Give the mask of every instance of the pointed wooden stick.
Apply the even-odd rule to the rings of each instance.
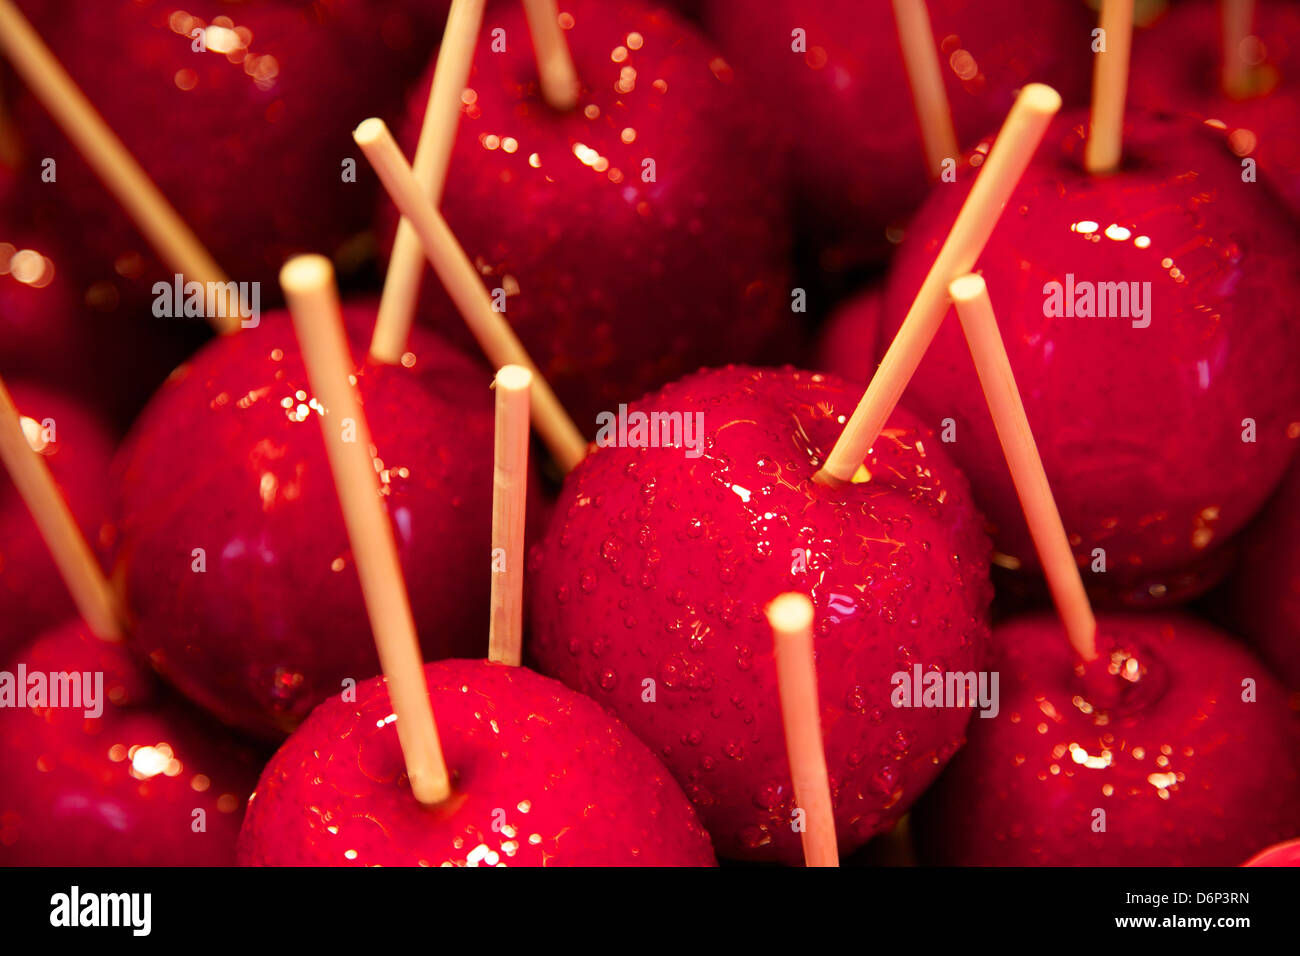
[[[1029,84],[1021,90],[978,176],[896,336],[824,466],[813,476],[818,482],[833,486],[851,481],[894,408],[949,309],[948,284],[952,279],[971,270],[1062,101],[1054,89],[1041,84]]]
[[[493,564],[488,660],[519,667],[522,659],[523,570],[526,500],[528,480],[529,398],[533,375],[526,367],[508,364],[498,371],[494,384],[496,395],[492,544]],[[502,570],[495,569],[498,556],[505,563]]]
[[[1092,174],[1113,173],[1119,166],[1121,159],[1123,125],[1133,23],[1134,0],[1103,0],[1099,26],[1104,32],[1106,51],[1095,54],[1089,135],[1085,147],[1085,168]]]
[[[990,301],[985,281],[980,276],[969,274],[954,280],[949,287],[1024,514],[1050,589],[1071,645],[1084,661],[1096,660],[1096,621],[1046,475]]]
[[[453,0],[441,44],[422,127],[413,162],[414,175],[435,207],[439,206],[462,107],[461,99],[467,83],[486,0]],[[370,355],[380,362],[396,365],[406,348],[418,301],[426,261],[418,236],[404,216],[399,222],[385,280],[370,349]]]
[[[933,180],[941,177],[943,160],[958,158],[958,144],[925,0],[892,0],[901,48],[923,141],[929,173]]]
[[[416,230],[427,258],[490,362],[498,368],[508,364],[522,365],[534,373],[532,392],[532,418],[536,429],[562,469],[567,472],[586,456],[587,443],[502,315],[493,309],[491,298],[480,276],[440,213],[430,204],[416,182],[408,164],[382,119],[373,118],[365,120],[354,132],[354,138],[375,169],[386,191]]]
[[[40,101],[143,234],[166,266],[190,281],[224,283],[229,281],[205,248],[118,139],[11,0],[0,0],[0,48],[36,98]],[[219,332],[228,333],[240,329],[239,311],[230,316],[206,316]]]
[[[773,631],[780,700],[796,804],[805,814],[805,826],[801,836],[807,867],[834,867],[839,865],[834,815],[820,722],[820,711],[812,634],[814,614],[812,603],[805,595],[791,592],[777,597],[765,610]]]
[[[543,97],[552,108],[561,111],[571,110],[576,105],[579,91],[579,82],[569,49],[560,24],[556,0],[522,0],[534,47]]]
[[[27,506],[84,621],[94,635],[104,640],[119,641],[123,636],[124,612],[60,491],[43,457],[32,448],[24,431],[20,414],[2,380],[0,380],[0,457],[14,484]]]
[[[280,275],[313,393],[322,409],[321,427],[388,692],[397,719],[396,727],[412,790],[422,804],[436,804],[450,796],[450,783],[432,710],[412,613],[388,514],[383,503],[374,466],[371,434],[351,377],[353,371],[330,260],[320,255],[298,256],[286,263]]]
[[[1252,65],[1247,63],[1242,54],[1243,43],[1251,34],[1254,21],[1254,0],[1220,0],[1223,50],[1221,80],[1222,88],[1227,95],[1236,98],[1246,97],[1250,92]]]

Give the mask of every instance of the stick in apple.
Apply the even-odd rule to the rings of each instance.
[[[529,369],[518,365],[506,365],[499,370],[495,379],[495,450],[492,536],[493,568],[488,660],[519,667],[522,657],[522,604],[526,495],[528,482],[529,398],[533,375]],[[496,565],[499,557],[505,564],[498,572]]]
[[[413,162],[414,175],[435,207],[439,206],[461,112],[461,98],[467,83],[486,0],[452,0],[436,64],[429,98]],[[390,364],[398,363],[407,344],[418,301],[425,260],[418,236],[408,220],[402,218],[399,222],[389,262],[370,348],[370,355],[378,361]]]
[[[893,0],[893,10],[899,34],[900,44],[920,128],[930,176],[934,179],[941,177],[943,160],[957,157],[958,145],[925,0]]]
[[[377,650],[397,721],[396,727],[412,790],[422,804],[436,804],[450,796],[450,783],[431,707],[414,622],[388,515],[382,500],[372,457],[370,432],[351,378],[352,367],[330,260],[318,255],[297,256],[285,264],[280,276],[312,389],[322,408],[321,429],[353,553]]]
[[[814,479],[831,486],[851,481],[896,405],[949,309],[948,282],[972,269],[1010,196],[1062,102],[1058,93],[1044,84],[1030,84],[1022,88],[940,250],[898,332],[839,439]]]
[[[804,828],[801,836],[807,866],[834,867],[839,865],[835,825],[820,722],[820,710],[812,635],[814,611],[811,601],[805,595],[791,592],[779,596],[766,607],[766,615],[773,631],[779,693],[796,806],[804,812]]]
[[[12,0],[0,0],[0,50],[129,216],[167,266],[192,281],[226,283],[228,278],[77,86]],[[241,328],[237,309],[229,316],[207,316],[218,332],[229,333]]]
[[[1223,90],[1229,97],[1240,98],[1249,95],[1251,84],[1251,66],[1243,56],[1243,44],[1250,35],[1254,19],[1254,0],[1220,0],[1223,49],[1222,54],[1223,58],[1221,80]]]
[[[1096,621],[1043,466],[983,278],[969,273],[954,280],[949,287],[1024,514],[1050,589],[1071,645],[1084,661],[1096,660]]]
[[[2,380],[0,380],[0,458],[28,508],[84,621],[94,635],[104,640],[118,641],[122,640],[124,615],[118,600],[57,486],[44,459],[31,446],[25,433],[20,414]]]
[[[1089,134],[1085,148],[1085,168],[1092,174],[1113,173],[1119,166],[1121,158],[1122,135],[1133,23],[1134,0],[1103,0],[1099,25],[1104,34],[1105,50],[1095,54]]]
[[[577,101],[579,90],[578,78],[560,22],[556,0],[522,0],[536,55],[541,89],[544,98],[552,108],[564,112],[573,109]]]
[[[497,368],[510,364],[521,365],[533,371],[532,400],[532,421],[560,467],[567,473],[587,454],[587,443],[542,376],[502,314],[493,308],[490,296],[474,266],[438,210],[427,199],[415,179],[411,169],[382,119],[373,118],[363,121],[354,132],[354,138],[377,173],[386,191],[415,229],[428,259],[489,361]]]

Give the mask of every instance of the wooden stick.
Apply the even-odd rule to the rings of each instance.
[[[1222,26],[1223,56],[1221,79],[1222,88],[1229,97],[1240,98],[1247,96],[1250,92],[1252,67],[1242,56],[1242,46],[1251,33],[1254,21],[1254,0],[1219,0]]]
[[[491,298],[480,276],[439,212],[431,205],[416,182],[411,169],[382,119],[366,119],[354,132],[354,137],[402,214],[412,223],[429,261],[485,354],[496,368],[511,364],[526,366],[534,374],[532,394],[532,416],[535,427],[562,469],[567,473],[587,455],[587,443],[542,376],[502,314],[493,310]]]
[[[958,156],[958,144],[925,0],[892,0],[901,48],[923,141],[927,164],[932,180],[941,177],[943,160]]]
[[[44,458],[32,448],[24,431],[20,414],[2,380],[0,380],[0,458],[28,508],[84,621],[94,635],[104,640],[119,641],[123,638],[123,609],[55,482]]]
[[[1112,173],[1120,166],[1122,137],[1133,22],[1134,0],[1102,0],[1099,26],[1104,32],[1105,52],[1095,54],[1089,134],[1085,147],[1085,167],[1092,175]]]
[[[312,389],[323,409],[320,423],[383,672],[396,718],[396,727],[414,796],[423,804],[437,804],[450,796],[450,783],[432,710],[412,613],[388,515],[382,501],[372,455],[371,434],[351,377],[353,368],[344,331],[332,266],[324,256],[309,255],[292,258],[283,266],[280,276]]]
[[[175,272],[200,283],[229,281],[222,270],[112,131],[11,0],[0,0],[0,50],[137,226],[164,263]],[[223,334],[239,330],[241,318],[237,315],[207,317],[214,327]]]
[[[486,0],[453,0],[444,32],[413,164],[414,175],[435,207],[439,206],[461,112],[461,97],[467,84]],[[397,364],[407,345],[418,302],[425,261],[418,235],[404,216],[399,222],[385,280],[370,349],[371,356],[378,362]]]
[[[950,290],[1024,514],[1047,580],[1070,643],[1085,662],[1096,659],[1096,621],[1045,472],[983,278],[969,273],[949,283]]]
[[[834,867],[839,865],[834,817],[820,722],[820,710],[812,633],[814,611],[811,601],[803,594],[791,592],[778,596],[764,610],[773,631],[779,693],[796,804],[805,814],[802,842],[807,866]]]
[[[999,217],[1062,101],[1054,89],[1041,84],[1029,84],[1021,90],[978,176],[898,332],[834,448],[814,478],[821,483],[834,486],[851,481],[894,408],[950,307],[946,286],[953,278],[970,271],[983,249]]]
[[[506,365],[498,371],[494,384],[496,398],[492,541],[493,566],[488,660],[519,667],[522,659],[523,572],[526,500],[528,481],[529,398],[533,375],[529,369],[518,365]],[[499,572],[496,564],[499,554],[505,565]]]
[[[567,112],[576,106],[579,90],[579,82],[567,43],[560,25],[556,0],[522,0],[535,51],[542,94],[547,103],[556,110]]]

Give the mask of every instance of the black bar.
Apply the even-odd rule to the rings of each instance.
[[[831,875],[772,868],[706,872],[556,870],[545,874],[477,879],[468,873],[402,871],[48,869],[0,870],[0,924],[9,940],[45,935],[134,943],[132,927],[51,927],[52,899],[77,885],[83,905],[87,894],[150,893],[148,939],[258,946],[281,939],[336,944],[344,938],[425,940],[435,946],[460,937],[492,947],[507,941],[549,947],[608,939],[610,950],[635,939],[677,948],[688,940],[766,938],[769,933],[806,933],[808,948],[850,941],[868,951],[887,939],[912,938],[923,943],[985,941],[1038,943],[1051,947],[1096,938],[1160,943],[1194,933],[1214,947],[1234,944],[1253,931],[1279,933],[1293,925],[1297,881],[1286,868],[1190,869],[863,869]]]

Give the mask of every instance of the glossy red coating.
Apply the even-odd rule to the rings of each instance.
[[[58,392],[25,381],[12,380],[5,383],[18,409],[29,444],[42,456],[81,530],[96,552],[101,552],[101,536],[109,519],[109,493],[103,482],[114,452],[114,438],[91,407]],[[24,501],[5,471],[0,467],[0,660],[75,612],[72,598]]]
[[[355,704],[334,697],[320,706],[270,761],[261,778],[240,837],[239,860],[245,865],[522,866],[714,866],[709,839],[675,781],[640,741],[587,698],[529,670],[477,660],[449,660],[424,667],[448,769],[452,772],[453,797],[431,809],[418,804],[409,789],[385,682],[378,677],[357,687]]]
[[[1238,631],[1252,642],[1260,654],[1274,669],[1278,677],[1292,693],[1293,709],[1300,713],[1300,465],[1293,465],[1276,493],[1242,538],[1240,557],[1224,589],[1225,607]]]
[[[25,0],[21,6],[78,85],[220,265],[234,280],[261,281],[264,305],[279,299],[278,270],[288,255],[315,251],[350,260],[343,246],[367,228],[378,190],[350,136],[353,128],[369,115],[394,116],[439,36],[411,15],[409,0],[321,0],[317,2],[194,0],[109,0],[76,6]],[[100,278],[133,280],[128,297],[145,296],[157,277],[170,275],[64,135],[35,101],[26,99],[15,113],[32,167],[25,176],[35,183],[43,157],[57,160],[58,181],[31,187],[25,196],[51,234],[79,236],[77,270]],[[354,162],[355,176],[345,176],[345,159]]]
[[[1270,844],[1300,834],[1300,723],[1287,707],[1284,692],[1259,661],[1225,633],[1192,618],[1171,613],[1099,615],[1099,643],[1106,650],[1089,670],[1101,684],[1087,685],[1055,615],[1040,612],[995,626],[993,668],[1000,673],[1000,712],[994,719],[972,719],[966,744],[913,814],[913,828],[925,861],[950,865],[1233,866]],[[1113,698],[1102,702],[1096,687]]]
[[[705,364],[762,359],[794,325],[788,276],[789,232],[780,185],[780,156],[771,146],[764,101],[736,80],[728,64],[696,30],[665,8],[627,0],[567,0],[559,5],[582,90],[576,110],[561,116],[545,104],[538,91],[534,55],[519,3],[490,6],[483,22],[441,207],[467,253],[481,266],[488,287],[504,289],[507,318],[584,433],[595,433],[595,416]],[[427,100],[430,72],[413,98],[402,144],[412,154]],[[425,320],[442,321],[455,310],[438,307],[446,295],[428,278]],[[450,328],[435,326],[455,342],[465,335],[459,320]],[[382,205],[386,242],[394,222],[391,204]],[[505,52],[493,52],[494,31],[504,31]]]
[[[891,676],[913,667],[970,670],[982,659],[988,634],[988,543],[965,481],[932,434],[899,411],[864,464],[871,479],[834,491],[811,481],[859,396],[839,380],[806,372],[730,367],[691,375],[638,403],[631,410],[703,415],[703,454],[691,459],[683,448],[601,447],[569,475],[544,542],[531,554],[531,637],[526,647],[542,671],[591,696],[626,722],[676,774],[724,857],[801,862],[800,835],[791,829],[792,796],[765,605],[782,591],[810,593],[818,615],[815,636],[823,728],[841,851],[846,854],[897,821],[960,744],[969,712],[890,708]]]
[[[1300,866],[1300,839],[1284,842],[1265,849],[1241,865],[1245,866]]]
[[[891,3],[856,0],[767,0],[760,16],[747,0],[709,0],[707,21],[736,70],[738,80],[752,83],[761,91],[774,147],[788,150],[801,239],[819,250],[817,268],[835,273],[883,261],[902,236],[908,219],[930,186],[912,94],[906,77]],[[1096,21],[1085,5],[1068,2],[1021,3],[1016,0],[928,0],[928,9],[959,147],[968,147],[1001,125],[1018,89],[1028,82],[1044,82],[1059,90],[1068,106],[1088,102],[1091,62],[1088,37]]]
[[[1070,112],[1054,121],[977,264],[985,279],[1048,477],[1089,587],[1127,605],[1181,599],[1206,588],[1225,567],[1215,551],[1250,519],[1282,476],[1300,437],[1300,310],[1292,291],[1300,242],[1294,224],[1260,183],[1242,182],[1240,166],[1220,130],[1174,116],[1130,113],[1125,134],[1125,166],[1113,177],[1089,178],[1080,171],[1086,113]],[[945,446],[970,478],[977,502],[993,523],[998,564],[1031,572],[1037,561],[958,320],[951,310],[906,392],[906,401],[936,430],[946,418],[955,421],[955,441]],[[968,190],[966,181],[936,189],[918,217],[889,279],[881,351],[893,338]],[[1073,281],[1076,301],[1088,290],[1100,291],[1111,317],[1046,314],[1055,287],[1063,309]],[[1093,571],[1097,548],[1105,549],[1105,572]],[[1134,290],[1147,305],[1140,318]]]
[[[1182,0],[1169,6],[1153,24],[1135,32],[1128,84],[1128,101],[1131,107],[1174,110],[1225,122],[1230,132],[1230,142],[1237,155],[1258,160],[1260,181],[1268,184],[1295,214],[1300,214],[1300,6],[1286,0],[1255,0],[1252,32],[1244,43],[1244,55],[1255,64],[1246,90],[1239,96],[1229,96],[1222,90],[1222,5],[1214,0]]]
[[[102,673],[103,711],[99,717],[86,717],[86,707],[0,708],[0,748],[6,769],[0,777],[0,865],[11,866],[228,866],[234,863],[235,842],[248,795],[255,784],[262,758],[221,728],[201,718],[163,687],[118,644],[105,643],[91,636],[80,621],[71,621],[46,633],[0,665],[13,676],[20,661],[31,672]]]
[[[884,326],[885,297],[883,284],[875,284],[859,291],[839,305],[819,332],[816,344],[814,361],[818,369],[833,370],[837,376],[854,383],[861,383],[864,388],[874,374],[878,365],[878,351],[881,347],[874,338]]]
[[[115,564],[134,618],[133,646],[190,697],[233,725],[275,740],[286,734],[322,699],[339,691],[344,678],[360,681],[379,668],[312,396],[287,315],[263,315],[261,325],[213,342],[171,376],[138,421],[114,467],[115,508],[121,536]],[[357,378],[376,449],[376,460],[424,652],[431,658],[483,652],[480,641],[461,637],[481,631],[488,618],[493,440],[492,371],[419,331],[407,351],[412,367],[364,365]],[[374,319],[374,302],[364,301],[345,306],[355,356],[362,356]],[[207,571],[193,571],[201,547]]]

